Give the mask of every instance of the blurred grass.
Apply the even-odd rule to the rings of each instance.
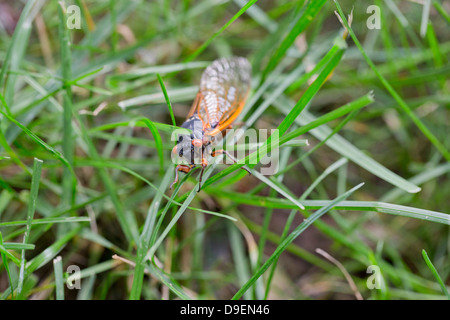
[[[34,0],[25,2],[7,1],[0,4],[0,299],[263,299],[354,299],[354,295],[340,269],[315,253],[315,248],[322,248],[342,264],[365,299],[447,299],[449,282],[449,175],[450,44],[448,3],[434,0],[425,7],[412,1],[374,1],[381,8],[381,30],[367,28],[367,3],[347,0],[333,1],[191,1],[171,2],[78,0],[57,2]],[[170,158],[172,129],[183,122],[196,93],[202,70],[215,58],[234,55],[246,56],[253,65],[252,91],[239,119],[243,128],[280,129],[280,137],[270,136],[258,149],[264,154],[271,152],[273,142],[281,143],[279,170],[275,176],[259,175],[260,164],[252,166],[252,177],[238,169],[245,161],[229,166],[212,163],[205,172],[202,191],[198,193],[198,170],[182,177],[173,191],[167,191],[175,170]],[[81,290],[66,290],[67,266],[81,267]],[[73,3],[81,8],[81,29],[68,29],[64,23],[73,13],[64,11]],[[371,290],[367,287],[370,264],[381,268],[383,287]],[[347,41],[342,40],[344,29],[333,12],[337,9],[345,22],[353,7],[353,19]],[[42,160],[42,172],[33,168],[34,158]],[[252,153],[245,160],[259,160],[261,155]],[[351,189],[363,182],[364,187]]]

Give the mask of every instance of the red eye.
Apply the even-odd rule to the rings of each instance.
[[[201,147],[202,145],[202,140],[198,139],[193,139],[192,141],[192,145],[196,147]]]

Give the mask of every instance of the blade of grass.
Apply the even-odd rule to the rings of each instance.
[[[12,160],[20,167],[26,172],[29,174],[31,174],[27,166],[20,160],[19,156],[18,156],[7,142],[3,133],[1,129],[0,130],[0,144],[9,155]]]
[[[53,261],[54,272],[56,288],[56,300],[64,300],[64,286],[63,271],[62,260],[61,256],[57,256]]]
[[[69,35],[66,26],[67,17],[66,15],[64,2],[60,1],[58,6],[59,24],[59,39],[61,60],[62,76],[63,86],[65,90],[63,92],[63,115],[62,120],[63,134],[62,147],[64,156],[67,160],[70,166],[73,166],[74,144],[74,140],[72,136],[72,93],[71,86],[66,83],[68,81],[72,78],[71,64],[72,62]],[[76,177],[72,173],[69,168],[65,167],[63,170],[63,188],[62,205],[66,207],[70,207],[74,204],[76,189]]]
[[[286,247],[290,245],[296,238],[314,222],[340,202],[344,200],[365,183],[361,183],[328,203],[330,204],[322,207],[306,219],[287,237],[283,241],[276,249],[267,261],[259,268],[247,282],[244,286],[241,287],[233,297],[232,300],[236,300],[241,298],[242,296],[254,283],[270,266],[274,261],[278,259],[281,254],[285,251]]]
[[[34,157],[31,187],[28,206],[26,230],[23,239],[23,244],[27,244],[29,240],[31,230],[31,226],[35,212],[36,202],[38,195],[40,181],[43,161]],[[25,265],[26,261],[25,256],[25,250],[22,250],[20,268],[17,291],[18,295],[22,292],[23,284],[26,276],[25,271]]]
[[[117,193],[117,189],[112,179],[108,173],[105,166],[101,167],[98,167],[98,172],[105,188],[113,204],[118,219],[121,227],[127,239],[131,243],[137,241],[138,233],[135,229],[133,223],[129,223],[128,218],[126,213],[120,200]],[[88,149],[88,152],[91,158],[96,161],[101,161],[100,157],[95,146],[88,133],[84,123],[76,113],[73,113],[73,115],[79,124],[81,136],[86,144]]]
[[[435,8],[447,22],[449,25],[450,23],[450,16],[445,10],[442,6],[437,0],[433,0],[433,5]]]
[[[150,119],[146,118],[142,118],[138,120],[144,122],[152,134],[154,138],[157,152],[158,152],[160,167],[160,175],[162,175],[164,171],[164,154],[161,137],[156,127],[152,121]]]
[[[429,16],[431,4],[431,0],[425,0],[424,3],[422,11],[422,16],[420,28],[420,34],[422,38],[425,38],[427,32],[427,28],[429,19]]]
[[[237,283],[244,285],[249,277],[250,272],[249,268],[249,264],[247,260],[247,255],[244,251],[245,246],[239,230],[236,225],[227,222],[227,228],[233,262],[235,268],[235,272],[237,276]],[[245,300],[251,299],[250,293],[247,292],[243,295]]]
[[[138,96],[118,102],[118,106],[124,111],[131,107],[135,107],[145,105],[149,103],[161,103],[165,101],[164,94],[160,92]],[[171,97],[171,101],[174,102],[185,101],[195,96],[198,91],[198,86],[188,86],[190,87],[174,88],[167,91],[168,95]]]
[[[10,65],[13,57],[13,53],[16,53],[17,45],[22,42],[26,43],[27,41],[23,41],[24,33],[27,33],[31,26],[31,21],[33,17],[32,13],[34,9],[38,8],[43,5],[43,1],[36,0],[28,1],[23,9],[14,31],[11,41],[11,45],[9,47],[4,60],[3,59],[2,67],[0,71],[0,88],[3,88],[5,81],[6,72]],[[7,106],[3,106],[8,110]]]
[[[438,272],[429,258],[429,257],[426,251],[423,248],[422,253],[422,255],[428,267],[432,273],[436,280],[439,284],[443,292],[446,296],[449,301],[450,299],[450,294],[445,284],[441,278]]]
[[[441,165],[437,166],[433,168],[427,168],[427,170],[417,175],[410,179],[410,182],[419,185],[443,175],[450,172],[450,163],[448,162]],[[395,188],[388,192],[379,199],[380,201],[385,202],[390,202],[402,195],[406,192],[399,188]]]

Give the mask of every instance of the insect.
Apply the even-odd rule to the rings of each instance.
[[[200,87],[186,120],[181,127],[190,130],[191,134],[179,134],[176,146],[172,150],[173,156],[183,158],[188,164],[178,164],[175,169],[175,178],[170,188],[178,181],[179,170],[187,174],[198,165],[202,165],[199,181],[199,192],[201,188],[203,173],[208,164],[207,156],[216,156],[222,154],[229,157],[233,162],[237,161],[225,150],[219,150],[213,151],[214,143],[218,135],[223,133],[224,129],[231,128],[232,123],[242,111],[250,88],[251,74],[251,66],[247,59],[242,57],[234,57],[230,58],[223,58],[213,61],[204,71],[201,78]],[[242,168],[250,174],[249,169]]]

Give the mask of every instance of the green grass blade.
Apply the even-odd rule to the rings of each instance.
[[[157,77],[161,87],[161,89],[163,93],[168,107],[172,122],[173,126],[176,126],[176,123],[175,118],[173,112],[172,105],[171,103],[168,95],[162,78],[159,73],[157,73]]]
[[[38,255],[29,261],[27,262],[26,269],[26,273],[29,274],[40,268],[52,260],[63,248],[70,240],[80,232],[82,226],[78,226],[67,233],[53,243]]]
[[[23,239],[23,244],[27,244],[29,240],[31,229],[31,227],[35,211],[36,203],[38,195],[40,181],[43,161],[35,158],[34,160],[32,176],[32,180],[28,206],[26,230]],[[24,281],[26,276],[25,271],[25,265],[26,261],[25,256],[25,250],[22,250],[20,269],[20,272],[18,282],[17,292],[19,295],[22,291]]]
[[[450,294],[445,284],[441,278],[438,272],[429,258],[427,253],[423,248],[422,253],[422,255],[428,267],[432,273],[436,280],[439,284],[443,292],[446,296],[449,301],[450,299]]]
[[[6,56],[2,63],[2,67],[0,71],[0,88],[3,88],[5,81],[6,72],[10,64],[13,57],[13,54],[18,45],[21,41],[20,37],[23,37],[23,31],[30,28],[32,16],[30,14],[32,10],[39,2],[38,0],[32,0],[28,1],[23,9],[19,19],[15,28],[15,31],[11,40],[11,44],[8,49]],[[7,106],[3,106],[8,110]]]

